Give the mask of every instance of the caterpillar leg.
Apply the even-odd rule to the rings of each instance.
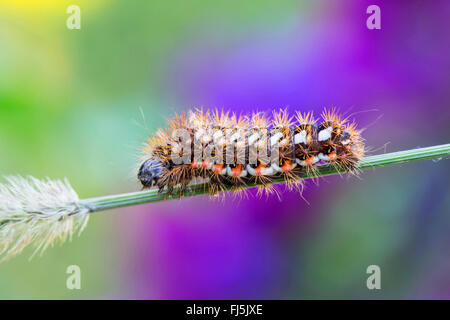
[[[223,187],[223,183],[221,180],[220,176],[213,174],[212,176],[211,174],[209,185],[209,195],[213,197],[218,195],[218,193],[224,189]]]
[[[286,189],[289,191],[298,191],[301,195],[303,191],[303,181],[300,177],[301,172],[301,168],[296,168],[288,172],[284,173],[283,174],[284,180],[286,183]]]
[[[184,194],[186,191],[188,183],[183,183],[180,185],[180,189],[178,195],[178,199],[181,199],[184,195]]]
[[[164,200],[167,200],[169,197],[170,196],[172,195],[174,187],[171,185],[172,186],[168,186],[166,194],[164,196]]]
[[[164,188],[164,186],[160,186],[158,189],[157,195],[158,194],[159,195],[163,192]]]

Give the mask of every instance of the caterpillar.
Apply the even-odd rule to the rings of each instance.
[[[144,189],[156,186],[160,192],[167,188],[166,197],[172,194],[175,187],[179,187],[178,197],[182,197],[190,183],[201,181],[206,183],[210,195],[214,196],[228,188],[239,192],[246,185],[250,183],[256,184],[260,190],[273,191],[271,182],[276,178],[282,177],[288,188],[302,190],[302,180],[299,176],[303,171],[314,178],[318,165],[329,164],[354,174],[357,173],[358,164],[364,153],[364,141],[354,121],[342,116],[334,109],[323,111],[319,119],[314,118],[313,112],[303,113],[298,111],[292,117],[286,109],[273,112],[272,117],[268,118],[263,112],[255,112],[250,115],[239,115],[221,110],[204,110],[200,108],[184,114],[176,114],[169,119],[167,128],[159,130],[144,143],[143,156],[138,171],[137,177]]]

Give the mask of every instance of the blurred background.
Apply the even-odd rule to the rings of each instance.
[[[231,1],[34,0],[1,0],[0,5],[0,176],[16,174],[55,178],[67,177],[82,198],[139,190],[135,175],[140,148],[146,136],[165,124],[169,114],[199,106],[224,108],[235,111],[270,110],[281,108],[319,112],[325,107],[338,106],[343,112],[361,112],[355,116],[373,154],[448,143],[450,112],[450,1],[438,1]],[[450,298],[450,209],[449,166],[446,160],[416,163],[366,172],[360,178],[331,177],[307,185],[304,195],[309,205],[296,193],[283,192],[281,203],[276,197],[256,199],[254,190],[248,199],[237,201],[229,196],[224,203],[204,196],[109,211],[93,215],[83,235],[64,245],[55,247],[29,262],[30,250],[0,266],[0,298],[40,299],[311,299]],[[66,289],[66,267],[77,264],[81,269],[82,290]],[[381,7],[381,30],[366,29],[367,8],[372,3]],[[81,7],[81,30],[68,30],[66,8],[73,3]],[[381,290],[367,290],[367,266],[378,265],[381,269]]]

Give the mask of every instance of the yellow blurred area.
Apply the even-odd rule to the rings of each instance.
[[[18,14],[31,15],[38,17],[44,15],[48,16],[53,15],[66,14],[66,10],[69,5],[78,5],[82,10],[87,8],[90,9],[94,9],[102,7],[105,2],[104,0],[97,0],[93,1],[79,0],[76,1],[72,0],[2,0],[0,3],[0,13],[11,12]]]
[[[52,0],[7,0],[0,2],[0,7],[4,7],[10,9],[17,9],[23,11],[23,10],[28,11],[35,11],[36,9],[43,10],[48,12],[50,10],[55,9],[62,6],[64,1]]]
[[[78,5],[81,10],[81,22],[85,16],[92,18],[92,14],[103,8],[107,1],[100,0],[0,0],[0,67],[2,71],[0,78],[0,87],[5,91],[20,87],[23,92],[28,88],[43,95],[51,93],[52,97],[69,87],[73,78],[73,73],[70,54],[71,42],[78,34],[67,29],[66,22],[70,15],[67,10],[70,5]],[[41,107],[49,108],[51,104],[40,104]]]

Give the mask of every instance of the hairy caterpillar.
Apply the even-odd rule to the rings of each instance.
[[[145,143],[143,160],[138,171],[138,179],[145,189],[156,185],[161,193],[167,187],[167,196],[172,194],[175,186],[179,186],[179,197],[181,197],[190,183],[200,180],[206,182],[211,195],[215,195],[229,186],[234,190],[239,190],[250,182],[259,186],[261,190],[272,191],[271,181],[276,177],[282,176],[288,187],[300,190],[302,185],[300,175],[303,170],[313,177],[318,165],[327,163],[353,173],[357,171],[358,163],[364,154],[364,145],[360,130],[358,130],[355,123],[340,115],[334,110],[325,110],[321,115],[320,124],[311,113],[296,112],[295,116],[290,116],[286,110],[274,111],[271,120],[260,112],[245,116],[217,110],[207,112],[202,108],[190,112],[186,115],[176,115],[169,120],[169,128],[161,129]]]

